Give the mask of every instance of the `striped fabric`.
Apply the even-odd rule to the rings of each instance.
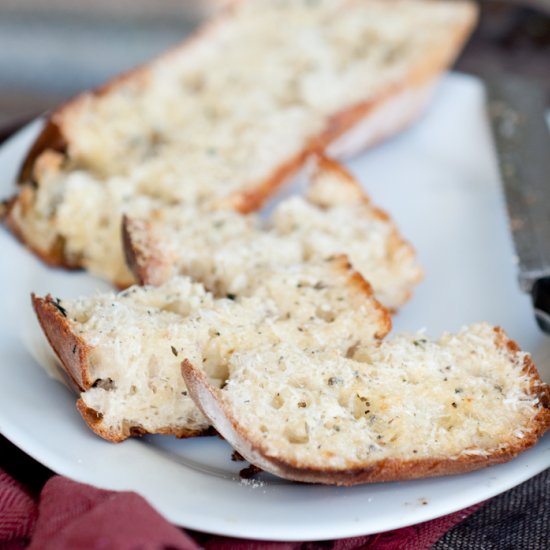
[[[430,522],[382,534],[333,541],[315,542],[273,542],[242,540],[197,533],[188,533],[170,524],[157,513],[143,498],[132,492],[105,491],[58,476],[51,477],[45,485],[37,503],[20,484],[0,469],[0,550],[12,550],[26,548],[30,550],[74,550],[94,548],[105,550],[157,550],[169,548],[175,550],[215,550],[313,550],[317,548],[332,550],[357,550],[361,549],[382,550],[427,550],[448,531],[475,511],[480,505]]]
[[[16,548],[25,547],[31,535],[37,516],[37,508],[35,502],[22,486],[0,468],[0,549],[7,548]]]

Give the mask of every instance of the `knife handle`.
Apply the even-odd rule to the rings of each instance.
[[[550,277],[546,277],[536,280],[532,288],[531,294],[535,313],[535,317],[538,325],[542,330],[548,334],[550,334]]]

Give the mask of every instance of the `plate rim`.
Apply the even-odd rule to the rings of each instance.
[[[344,538],[368,534],[373,534],[389,530],[382,523],[379,529],[369,529],[367,534],[360,520],[354,530],[351,523],[340,526],[328,525],[315,538],[311,538],[311,532],[306,531],[312,527],[304,527],[304,531],[298,529],[294,532],[285,531],[279,538],[274,531],[265,534],[258,531],[258,527],[247,524],[236,524],[234,528],[226,522],[216,524],[213,518],[206,514],[203,523],[183,523],[182,518],[157,502],[156,499],[139,491],[153,505],[153,507],[170,521],[184,527],[218,535],[260,540],[294,541],[311,540],[321,540],[329,538]],[[85,471],[81,477],[78,468],[70,467],[67,456],[57,457],[45,448],[40,449],[38,443],[34,441],[31,433],[18,433],[17,426],[9,421],[0,411],[0,432],[10,441],[38,462],[43,464],[55,472],[81,482],[112,490],[112,484],[103,484],[97,481],[95,472],[86,479]],[[405,527],[440,517],[464,509],[464,505],[459,498],[455,502],[451,499],[446,507],[438,504],[440,508],[434,512],[433,507],[417,508],[416,512],[410,514],[410,519],[401,521],[393,529]],[[499,484],[491,490],[485,490],[481,499],[470,502],[470,506],[504,492],[520,484],[541,472],[550,466],[550,454],[547,463],[539,463],[537,467],[519,469],[524,474]],[[5,151],[15,147],[20,140],[29,139],[38,131],[45,117],[38,117],[15,134],[0,146],[0,166],[3,162],[4,155],[10,155]],[[474,76],[453,74],[445,78],[478,81]],[[512,461],[517,463],[536,450],[536,446]],[[544,440],[550,447],[550,434],[548,434],[538,443],[537,448]]]

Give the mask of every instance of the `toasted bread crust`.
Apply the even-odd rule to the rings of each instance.
[[[479,11],[477,5],[470,3],[462,3],[470,9],[469,19],[462,25],[455,28],[444,47],[432,50],[421,65],[414,67],[404,81],[374,101],[362,103],[350,108],[335,116],[320,139],[318,150],[325,150],[331,145],[335,145],[329,153],[339,159],[346,158],[378,143],[409,126],[416,119],[431,95],[438,78],[445,69],[453,63],[477,20]],[[396,111],[395,107],[403,96],[412,91],[418,97],[410,103],[408,109]],[[360,125],[364,126],[351,142],[346,144],[339,144],[338,140]],[[394,118],[392,122],[382,126],[375,120],[380,113],[384,119]]]
[[[61,238],[56,241],[55,245],[46,251],[36,246],[26,238],[18,223],[13,216],[12,212],[16,203],[24,201],[25,191],[25,187],[20,194],[9,199],[3,203],[4,209],[3,214],[0,218],[17,240],[47,265],[53,267],[61,267],[70,270],[81,270],[82,267],[70,262],[63,252],[63,242]]]
[[[163,245],[161,237],[155,233],[154,223],[146,220],[137,220],[124,216],[122,225],[123,245],[127,265],[140,284],[158,286],[165,282],[172,276],[175,258]],[[368,206],[369,215],[390,225],[390,232],[388,240],[387,253],[388,257],[392,257],[396,252],[407,254],[413,259],[416,254],[414,247],[407,241],[401,237],[396,225],[385,211],[372,205],[370,198],[354,176],[339,163],[323,154],[316,154],[313,162],[310,166],[312,171],[309,189],[314,190],[319,183],[319,178],[326,174],[337,174],[342,187],[342,192],[350,190],[349,196],[353,199],[353,205],[361,206],[363,204]],[[317,207],[325,210],[333,206],[333,198],[325,203],[321,198],[317,197],[310,202]],[[363,275],[357,272],[354,276],[369,288],[369,295],[374,294],[371,285],[365,281]],[[419,282],[424,275],[419,267],[416,279],[409,282],[411,287]],[[413,290],[409,289],[404,294],[403,303],[409,299]],[[352,267],[346,256],[346,270]],[[394,313],[395,309],[390,308],[389,312]]]
[[[61,128],[55,120],[54,114],[48,117],[42,130],[35,140],[23,162],[18,177],[18,183],[24,183],[33,181],[33,175],[35,162],[42,153],[47,150],[52,150],[60,153],[65,154],[67,145],[66,139]]]
[[[375,333],[374,337],[381,340],[388,335],[392,328],[392,323],[391,312],[376,299],[372,286],[359,272],[355,271],[347,256],[343,254],[331,258],[331,264],[335,270],[341,270],[343,274],[347,275],[350,286],[354,287],[368,298],[372,300],[373,306],[380,316],[379,324],[381,328]]]
[[[162,248],[154,237],[152,230],[151,223],[143,220],[137,220],[124,216],[122,222],[122,232],[123,248],[127,265],[132,273],[136,278],[140,285],[144,285],[148,284],[156,286],[160,285],[170,277],[172,265],[169,258],[162,254]]]
[[[361,106],[353,107],[333,118],[323,133],[312,141],[308,146],[281,165],[266,179],[253,185],[251,189],[231,195],[218,204],[222,208],[231,208],[243,214],[251,213],[260,209],[284,184],[292,179],[303,167],[308,158],[314,155],[321,155],[330,146],[367,119],[383,109],[388,99],[380,99]],[[34,187],[32,176],[35,164],[41,154],[53,150],[65,155],[68,141],[63,137],[63,131],[55,120],[61,119],[65,107],[74,107],[80,99],[80,95],[72,103],[62,107],[49,118],[43,131],[38,137],[24,161],[18,184],[24,189],[26,185]],[[49,266],[70,269],[81,269],[81,266],[70,261],[63,255],[63,246],[56,246],[44,251],[37,247],[25,237],[13,215],[13,208],[21,200],[22,192],[5,202],[4,222],[17,239]],[[390,135],[380,135],[375,141],[366,135],[371,133],[365,130],[365,137],[357,136],[354,141],[353,149],[359,152],[378,143]],[[407,113],[395,126],[395,134],[406,127],[416,119],[418,113],[414,110]],[[134,71],[93,93],[101,96],[117,83],[133,76]],[[352,155],[350,148],[345,146],[334,150],[334,157],[345,158]],[[128,285],[117,285],[123,287]]]
[[[64,370],[81,391],[84,391],[92,386],[93,382],[89,377],[88,368],[89,353],[91,348],[80,337],[74,333],[66,315],[51,295],[41,298],[32,293],[32,303],[42,329],[55,353],[59,359]]]
[[[146,236],[150,234],[150,224],[145,221],[141,222],[130,218],[124,214],[121,227],[122,233],[123,249],[127,266],[135,277],[140,285],[146,284],[149,276],[147,267],[151,261],[146,252],[152,248],[152,243],[149,243],[144,247],[135,242],[135,236],[138,232]]]
[[[253,464],[260,468],[290,480],[304,482],[348,486],[367,483],[406,480],[464,473],[508,461],[535,444],[550,427],[550,386],[542,382],[530,357],[526,356],[524,361],[523,372],[531,378],[530,395],[539,399],[539,410],[530,423],[530,430],[522,440],[497,450],[486,456],[464,454],[456,458],[444,457],[423,458],[412,460],[386,459],[373,462],[364,466],[347,469],[327,469],[304,467],[292,460],[286,461],[268,454],[261,444],[250,439],[246,431],[238,422],[220,396],[220,391],[211,387],[203,373],[187,360],[182,361],[182,374],[192,398],[204,414],[223,437],[244,457]],[[505,349],[512,355],[519,353],[520,349],[516,343],[508,338],[502,329],[495,327],[495,341],[499,347]]]
[[[341,163],[321,152],[316,154],[314,161],[310,187],[314,187],[318,182],[318,178],[325,173],[334,173],[338,175],[343,185],[347,186],[353,191],[358,203],[368,204],[372,209],[374,214],[378,219],[386,221],[391,217],[383,210],[377,207],[372,206],[370,198],[358,181]],[[319,207],[326,208],[332,205],[321,202],[317,202]]]
[[[292,178],[303,166],[309,156],[317,151],[316,147],[311,147],[303,150],[277,168],[271,176],[253,186],[251,190],[238,193],[230,196],[219,205],[222,207],[229,207],[243,214],[251,213],[261,208],[270,197],[282,186]]]
[[[45,298],[38,297],[32,294],[32,303],[42,329],[59,360],[63,369],[80,392],[84,392],[92,387],[95,381],[90,378],[89,371],[89,355],[92,348],[81,338],[75,334],[65,314],[50,294]],[[77,409],[90,428],[99,436],[111,442],[120,442],[130,437],[150,433],[138,425],[134,426],[125,426],[123,430],[113,430],[106,428],[102,422],[101,414],[86,405],[81,397],[76,402]],[[183,438],[209,434],[209,431],[190,430],[176,426],[170,426],[154,432]]]
[[[392,228],[392,232],[387,253],[391,257],[397,250],[406,251],[413,257],[416,256],[416,251],[413,245],[407,240],[401,237],[397,227],[387,212],[379,207],[373,206],[369,196],[362,187],[354,176],[341,164],[325,154],[321,153],[316,155],[313,167],[312,181],[310,185],[312,187],[316,185],[316,179],[324,172],[335,172],[340,176],[342,181],[352,189],[357,197],[358,201],[368,205],[374,217],[382,221],[391,223]],[[423,272],[419,268],[417,278],[412,284],[419,284],[423,278]],[[409,290],[406,294],[404,302],[409,301],[413,290]],[[390,313],[395,313],[396,309],[390,309]],[[319,204],[322,208],[328,205]]]
[[[104,439],[113,443],[119,443],[131,437],[139,437],[153,433],[146,430],[141,426],[128,426],[123,431],[109,430],[103,425],[101,414],[86,405],[82,399],[77,399],[76,406],[82,417],[94,433]],[[209,430],[205,431],[197,431],[175,427],[157,430],[154,434],[168,435],[172,435],[178,438],[183,438],[203,436],[212,434]]]
[[[170,259],[162,255],[160,247],[155,246],[155,240],[152,234],[150,223],[125,218],[123,228],[125,252],[129,267],[141,284],[157,286],[166,281],[171,270]],[[334,270],[346,276],[351,287],[355,287],[358,291],[372,301],[372,306],[380,316],[379,324],[381,329],[373,336],[378,339],[383,339],[392,329],[391,311],[385,307],[377,300],[371,284],[358,272],[354,268],[346,254],[340,254],[330,258],[331,265]]]

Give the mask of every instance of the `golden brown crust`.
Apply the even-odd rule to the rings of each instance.
[[[374,217],[380,220],[391,224],[392,230],[389,238],[387,254],[389,258],[398,253],[402,254],[406,252],[412,257],[416,257],[416,251],[412,244],[401,236],[396,225],[387,212],[380,208],[372,205],[370,198],[363,188],[352,174],[341,164],[323,153],[318,153],[315,158],[315,162],[310,185],[312,188],[318,184],[319,179],[323,172],[332,172],[337,174],[342,182],[352,188],[359,201],[368,206]],[[420,282],[423,277],[423,272],[419,266],[416,280],[410,282],[411,286]],[[316,201],[317,205],[322,208],[328,208],[331,204],[325,204],[321,201]],[[403,304],[410,298],[413,290],[409,290],[404,297]],[[389,313],[395,313],[396,309],[391,309]]]
[[[309,154],[323,152],[340,138],[367,119],[374,116],[377,111],[384,111],[387,104],[394,98],[410,90],[420,89],[432,82],[452,64],[475,25],[477,21],[479,9],[476,4],[469,2],[462,2],[470,11],[468,18],[464,20],[463,24],[454,28],[452,33],[448,35],[446,43],[439,48],[433,48],[425,58],[423,63],[412,68],[408,75],[400,83],[395,85],[377,98],[354,105],[331,117],[323,132],[308,145]],[[380,132],[372,139],[367,139],[362,147],[356,148],[360,150],[374,145],[391,135],[384,132]],[[412,123],[416,117],[409,114],[404,116],[402,120],[395,126],[394,132],[402,130]]]
[[[32,294],[32,303],[42,329],[50,344],[60,361],[63,369],[79,392],[84,392],[92,387],[95,381],[90,378],[88,370],[89,354],[92,348],[74,332],[64,310],[56,300],[49,295],[45,298],[38,297]],[[122,430],[115,430],[107,428],[103,423],[101,414],[86,405],[81,397],[76,404],[78,410],[87,424],[97,435],[111,442],[119,442],[131,437],[150,433],[141,426],[137,425],[124,426]],[[173,435],[179,438],[184,438],[207,434],[209,432],[202,430],[194,430],[175,426],[164,428],[154,432],[159,434]]]
[[[171,270],[171,266],[165,257],[161,255],[162,248],[154,239],[152,235],[151,222],[143,220],[134,220],[124,215],[122,222],[122,232],[123,248],[127,265],[130,270],[140,284],[160,285],[170,276]]]
[[[124,215],[122,223],[122,231],[123,249],[127,266],[140,285],[147,285],[160,286],[173,276],[173,257],[167,253],[165,248],[155,235],[151,221],[145,220],[137,220]]]
[[[383,97],[351,107],[335,115],[330,118],[324,131],[309,142],[304,149],[292,157],[279,167],[275,171],[268,179],[253,185],[246,191],[240,191],[229,197],[221,203],[223,207],[230,207],[242,213],[249,213],[259,209],[287,182],[298,172],[302,169],[307,159],[313,155],[322,155],[328,147],[369,117],[373,115],[395,96],[405,91],[408,87],[403,86],[397,88]],[[364,148],[376,144],[379,140],[367,144]],[[413,120],[406,120],[400,129]],[[386,136],[379,136],[381,140]],[[427,82],[432,79],[426,78]]]
[[[155,236],[152,223],[144,220],[134,220],[124,215],[122,227],[123,245],[127,265],[140,284],[149,284],[157,286],[167,281],[173,273],[173,259]],[[310,188],[314,188],[318,183],[318,179],[323,173],[334,172],[339,176],[338,180],[343,185],[351,188],[359,206],[362,202],[368,206],[370,211],[375,218],[391,223],[389,215],[384,211],[372,205],[370,199],[356,179],[339,163],[323,154],[316,155]],[[403,253],[405,249],[414,258],[415,251],[411,244],[401,237],[393,222],[388,249],[389,257],[397,251]],[[369,296],[373,296],[373,289],[360,273],[354,271],[353,279],[357,282],[361,281],[362,290]],[[352,267],[346,255],[342,255],[342,267],[349,271]],[[332,205],[319,200],[312,200],[313,203],[321,208],[327,208]],[[423,275],[419,268],[417,280],[411,283],[419,282]],[[391,321],[388,321],[384,335],[391,329]],[[385,312],[389,314],[388,310],[376,302]]]
[[[342,270],[348,277],[348,282],[351,287],[355,287],[360,293],[365,295],[371,302],[372,309],[377,311],[381,318],[377,322],[380,328],[373,336],[377,339],[383,339],[392,330],[392,321],[390,311],[385,307],[376,299],[372,286],[359,272],[355,271],[347,255],[342,254],[331,258],[331,264],[337,270]]]
[[[119,443],[131,437],[138,437],[154,433],[148,431],[139,425],[127,425],[121,431],[107,429],[102,421],[102,415],[95,410],[87,406],[80,397],[76,404],[78,410],[85,421],[93,432],[100,437],[113,443]],[[207,435],[211,435],[210,430],[191,430],[183,428],[173,427],[169,427],[154,432],[155,434],[172,435],[178,438],[187,438]]]
[[[377,207],[373,206],[369,196],[354,176],[339,162],[323,153],[317,153],[315,159],[315,163],[310,185],[311,188],[318,184],[318,180],[324,173],[331,172],[337,174],[342,184],[350,187],[353,191],[357,198],[358,202],[368,205],[374,216],[378,219],[384,221],[389,221],[390,217],[387,212]],[[315,203],[322,208],[327,208],[333,205],[317,201]]]
[[[261,208],[269,198],[273,196],[279,188],[292,178],[303,166],[308,157],[313,153],[313,150],[306,148],[275,169],[272,175],[266,179],[254,185],[248,191],[242,191],[230,196],[219,204],[223,207],[229,207],[243,214],[251,213]]]
[[[259,444],[251,440],[244,428],[239,424],[221,398],[220,390],[215,389],[210,386],[204,374],[187,360],[182,363],[182,373],[191,396],[197,405],[218,431],[243,457],[260,468],[290,480],[305,482],[350,486],[356,484],[414,479],[464,473],[508,461],[535,444],[550,427],[550,386],[542,382],[531,358],[527,354],[524,359],[524,371],[531,378],[530,395],[538,397],[538,412],[530,422],[529,429],[524,431],[524,437],[493,451],[489,455],[463,454],[456,458],[443,456],[410,460],[391,459],[379,460],[364,466],[345,469],[327,469],[304,467],[294,461],[272,456]],[[502,329],[495,327],[495,343],[514,357],[521,352],[516,343],[508,338]]]
[[[164,283],[171,273],[171,266],[169,258],[163,256],[161,251],[162,247],[158,246],[151,233],[151,223],[139,221],[125,217],[123,225],[123,231],[124,247],[128,265],[132,272],[140,282],[140,284],[150,284],[156,286]],[[348,283],[371,301],[373,310],[377,311],[380,317],[378,321],[380,328],[373,337],[383,339],[392,329],[391,312],[376,299],[372,286],[361,274],[355,270],[345,253],[331,258],[331,265],[335,270],[344,273],[348,278]]]
[[[19,183],[28,182],[33,182],[34,165],[39,156],[46,150],[52,150],[64,154],[66,149],[67,144],[65,138],[61,129],[51,115],[45,123],[44,127],[36,139],[24,160],[19,173],[18,180]]]
[[[59,303],[49,294],[45,299],[32,294],[32,303],[42,329],[52,348],[58,357],[65,372],[82,392],[91,387],[94,381],[89,378],[88,367],[89,353],[91,349],[82,338],[75,334],[70,324],[65,311]]]
[[[54,245],[47,252],[35,246],[25,237],[13,215],[13,208],[18,200],[20,203],[25,201],[26,189],[24,185],[21,193],[17,196],[11,198],[3,203],[5,210],[2,220],[6,226],[22,245],[23,245],[47,265],[54,267],[61,267],[71,270],[79,270],[83,268],[70,262],[63,253],[64,249],[64,243],[63,238],[59,236]]]
[[[144,282],[146,277],[141,268],[143,260],[140,254],[140,248],[132,241],[132,232],[135,231],[133,221],[129,219],[126,215],[124,215],[122,221],[121,229],[124,255],[127,266],[135,277],[140,285],[147,284]]]
[[[525,448],[532,445],[550,426],[550,385],[543,382],[533,361],[529,354],[525,354],[523,358],[523,372],[527,375],[530,380],[530,395],[537,397],[539,401],[539,411],[533,421],[534,432],[527,434],[525,439],[532,440],[527,444]],[[495,341],[500,347],[504,348],[512,355],[522,354],[522,352],[519,346],[515,341],[510,339],[501,327],[495,327]]]
[[[63,163],[63,155],[51,149],[46,149],[35,161],[30,169],[29,180],[20,186],[19,195],[5,202],[4,223],[22,244],[28,248],[48,265],[53,266],[60,266],[70,269],[81,269],[77,262],[68,259],[64,253],[65,243],[63,237],[58,236],[48,250],[35,246],[27,237],[18,223],[15,211],[18,210],[20,216],[25,216],[28,210],[32,210],[36,197],[36,181],[40,179],[42,175],[57,171]]]
[[[305,468],[283,462],[273,457],[266,458],[272,468],[277,468],[277,475],[295,481],[343,486],[351,486],[360,484],[418,479],[451,475],[461,474],[509,461],[522,451],[512,452],[503,452],[499,451],[489,457],[473,455],[462,456],[457,459],[451,459],[447,457],[429,458],[411,460],[389,459],[379,460],[366,467],[346,470],[320,470]]]
[[[2,214],[0,219],[18,240],[49,266],[70,269],[83,269],[82,265],[66,258],[64,254],[64,243],[61,236],[50,250],[45,251],[32,244],[25,236],[13,214],[13,207],[22,200],[24,189],[32,196],[36,193],[37,183],[33,175],[36,165],[42,155],[54,152],[67,156],[71,140],[65,123],[66,113],[73,109],[76,109],[90,97],[99,97],[107,94],[119,85],[136,80],[146,79],[149,71],[149,63],[145,63],[125,72],[92,90],[79,94],[50,113],[43,128],[29,150],[23,161],[18,177],[18,183],[21,189],[19,193],[4,202]],[[226,19],[234,8],[241,0],[233,0],[219,15],[196,31],[182,43],[170,49],[157,59],[168,59],[172,56],[179,55],[183,49],[188,49],[211,32]],[[114,282],[120,289],[129,286],[124,282]]]

